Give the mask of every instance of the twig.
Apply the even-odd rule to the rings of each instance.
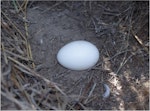
[[[84,102],[84,104],[86,104],[88,100],[91,96],[97,84],[95,82],[90,92],[89,93],[88,97],[87,98]]]
[[[48,95],[51,89],[48,89],[48,90],[45,95],[42,95],[42,96],[38,102],[37,104],[40,105],[41,102],[42,104],[42,101],[46,98],[47,98]]]
[[[16,2],[18,6],[18,13],[19,13],[21,9],[22,12],[22,8],[19,3],[18,0]],[[24,2],[25,2],[24,0],[23,4],[24,6]],[[23,11],[22,13],[24,13]]]
[[[71,93],[74,89],[74,88],[78,86],[78,85],[82,80],[82,78],[81,78],[77,80],[72,87],[67,93]]]
[[[33,59],[31,49],[30,44],[29,44],[27,39],[25,41],[27,52],[27,58],[31,59],[32,61]],[[18,2],[18,4],[20,9],[24,15],[23,19],[26,20],[27,18],[26,10],[27,8],[28,0],[25,0],[24,9],[25,10],[24,12],[22,8],[19,4]],[[26,38],[28,38],[29,34],[28,33],[28,24],[25,20],[24,22],[25,30]],[[33,61],[32,63],[32,67],[35,68],[35,65]]]
[[[87,109],[82,103],[78,102],[78,104],[84,109],[82,110],[87,110]]]
[[[15,76],[18,81],[19,85],[19,87],[18,87],[23,94],[23,96],[24,94],[27,100],[31,105],[33,107],[34,107],[32,103],[31,100],[30,96],[29,98],[27,91],[26,93],[26,89],[25,91],[22,85],[22,81],[23,82],[21,78],[17,73],[16,76]],[[36,108],[32,108],[34,109]]]
[[[3,53],[4,57],[5,63],[8,64],[8,60],[5,52]],[[2,50],[4,51],[5,50],[3,42],[2,42],[1,46],[2,44]]]
[[[31,48],[30,44],[29,44],[27,40],[27,50],[28,48],[27,52],[28,50],[28,55],[31,60],[33,60]],[[27,11],[26,9],[27,9],[28,0],[26,0],[25,9],[25,11],[24,18],[27,19],[27,13],[26,15]],[[26,21],[25,24],[26,35],[27,39],[29,35],[28,32],[28,25]],[[33,61],[32,63],[32,67],[35,68],[35,65]]]
[[[35,95],[33,91],[31,95],[30,95],[32,103],[34,104],[34,107],[35,105],[37,110],[41,110],[41,109],[38,104],[37,105],[34,99],[34,95]]]
[[[24,0],[20,7],[23,9],[25,4],[26,4],[26,0]],[[21,10],[20,8],[19,11]]]
[[[105,11],[113,13],[116,13],[117,11],[112,10],[105,7],[99,4],[97,5],[99,6],[105,10]]]
[[[26,58],[12,52],[5,49],[4,48],[4,52],[5,52],[13,56],[26,61],[32,61],[30,59]]]
[[[97,26],[93,17],[90,19],[92,19],[94,26],[96,34],[97,32],[98,34],[99,30]]]
[[[29,36],[28,31],[27,22],[24,22],[25,28],[26,39],[27,37],[28,39],[28,34]],[[30,58],[29,48],[28,45],[29,47],[28,40],[26,40],[26,44],[27,52],[27,57]],[[24,19],[28,18],[26,16],[26,9],[28,1],[26,0],[24,1],[26,1],[25,4],[24,9],[25,7],[24,18]]]
[[[143,46],[143,42],[142,41],[133,31],[132,29],[132,33],[135,38],[139,44]]]
[[[28,71],[17,65],[14,65],[16,68],[23,72],[27,74],[32,75],[32,73]]]
[[[131,54],[127,59],[122,62],[121,63],[117,71],[116,72],[117,75],[121,69],[127,62],[131,57],[135,55],[136,54]]]
[[[82,92],[82,95],[80,95],[84,97],[88,92],[90,86],[91,87],[93,80],[94,79],[90,79],[90,80],[87,84]],[[82,102],[80,103],[84,102],[84,98],[80,98],[79,102]]]
[[[40,13],[45,13],[46,12],[59,5],[64,2],[62,1],[61,1],[57,3],[52,6],[46,10],[45,10],[42,12]]]
[[[1,75],[5,76],[10,74],[11,70],[11,64],[8,64],[8,67],[6,71],[1,73],[3,74]]]
[[[13,102],[19,106],[22,110],[31,110],[32,108],[30,105],[23,102],[19,101],[13,97],[11,93],[8,92],[6,93],[2,91],[2,93],[1,91],[2,96],[6,97],[7,99]]]
[[[59,91],[65,96],[67,97],[67,95],[56,85],[57,84],[45,78],[37,73],[33,70],[32,70],[26,66],[12,58],[13,57],[8,57],[11,61],[19,65],[31,73],[31,75],[42,79],[49,85],[50,85],[55,88]]]
[[[119,14],[117,13],[113,13],[107,12],[103,12],[103,14],[108,15],[117,16],[118,18]]]
[[[132,22],[133,10],[130,12],[129,24],[128,33],[126,40],[127,38],[126,43],[127,41],[126,48],[128,48],[129,44],[129,37],[131,32]],[[116,72],[117,75],[121,69],[125,64],[127,61],[125,59],[127,55],[127,52],[125,52],[125,55],[121,63],[120,64],[120,65],[117,71]],[[133,55],[130,57],[130,56],[126,59],[128,60],[128,58],[130,59]],[[129,7],[132,9],[130,5]],[[126,61],[126,62],[125,63],[125,61]]]
[[[31,48],[30,44],[28,42],[28,46],[30,58],[32,61],[33,59]],[[33,61],[32,64],[33,69],[35,69],[35,65]]]
[[[135,34],[133,30],[131,30],[133,36],[137,41],[144,49],[147,53],[149,53],[148,48],[146,48],[141,39]]]
[[[82,96],[83,87],[82,89],[81,87],[79,94],[77,98],[77,101],[79,101],[81,96]]]
[[[16,4],[16,0],[13,0],[13,3],[16,11],[18,14],[18,8]]]
[[[25,41],[27,39],[25,37],[22,33],[16,26],[7,16],[2,10],[1,12],[10,23],[18,32]]]
[[[109,59],[107,60],[110,60],[119,55],[126,52],[130,51],[132,50],[124,50],[126,51],[122,51],[116,54]]]
[[[92,11],[92,3],[94,2],[90,1],[89,0],[89,4],[90,14]]]

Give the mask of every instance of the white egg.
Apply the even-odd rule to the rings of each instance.
[[[70,43],[67,44],[60,49],[57,55],[57,59],[60,64],[65,67],[72,70],[84,70],[90,68],[96,64],[99,58],[99,52],[96,46],[91,43],[87,41],[81,40],[77,40],[79,41],[74,41]]]

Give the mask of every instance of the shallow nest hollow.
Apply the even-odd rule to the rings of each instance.
[[[149,58],[149,26],[148,28],[149,20],[149,5],[148,1],[143,1],[139,2],[133,1],[111,1],[107,2],[103,1],[40,1],[30,1],[26,0],[22,1],[16,0],[10,1],[1,1],[1,31],[2,29],[1,36],[1,110],[14,110],[18,109],[27,110],[27,109],[34,110],[84,110],[92,109],[103,110],[149,110]],[[29,25],[36,24],[32,21],[28,20],[29,11],[30,9],[41,12],[41,14],[46,14],[50,16],[48,13],[58,12],[60,13],[52,16],[62,16],[60,12],[67,13],[65,16],[75,20],[80,28],[80,30],[90,32],[94,34],[95,38],[86,38],[95,41],[97,40],[96,44],[102,49],[100,53],[101,55],[100,60],[95,67],[84,72],[89,76],[74,84],[74,86],[60,83],[60,80],[50,79],[45,76],[38,71],[39,65],[33,52],[35,47],[30,40],[32,39],[29,29]],[[104,91],[101,84],[105,83],[106,81],[111,90],[111,95],[107,98],[102,98],[102,94]],[[71,89],[73,87],[78,93],[68,93],[67,88]],[[99,45],[97,41],[102,41],[103,45]],[[62,73],[69,71],[66,69],[60,71]],[[67,42],[75,39],[71,37]],[[74,88],[78,85],[79,90]],[[52,73],[52,69],[47,73]],[[92,73],[90,78],[88,73]],[[67,25],[68,29],[72,26]],[[57,41],[60,39],[54,39]]]

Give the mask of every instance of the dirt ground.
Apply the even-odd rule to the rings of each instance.
[[[82,109],[105,110],[149,110],[149,53],[147,44],[149,40],[148,21],[148,14],[140,17],[136,19],[136,16],[148,10],[148,2],[86,2],[47,2],[49,1],[37,2],[33,1],[29,2],[27,10],[28,32],[29,33],[28,40],[31,46],[32,53],[35,66],[35,71],[45,78],[56,83],[63,90],[67,96],[67,100],[68,104],[64,109]],[[98,62],[95,66],[90,69],[82,71],[74,71],[67,69],[60,65],[57,61],[56,56],[60,48],[66,44],[76,40],[86,40],[96,45],[100,53],[100,57]],[[110,96],[107,98],[102,98],[105,91],[103,84],[107,84],[110,89]],[[144,20],[148,22],[138,22]],[[6,107],[2,107],[2,109],[6,109]],[[43,109],[47,109],[45,106]]]

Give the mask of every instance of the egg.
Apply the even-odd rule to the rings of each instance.
[[[82,70],[86,70],[86,69],[90,68],[96,64],[99,59],[99,51],[95,45],[87,41],[83,40],[76,40],[78,41],[74,41],[69,43],[64,46],[59,50],[57,55],[57,59],[60,64],[66,68],[73,70],[78,70],[78,71]]]

